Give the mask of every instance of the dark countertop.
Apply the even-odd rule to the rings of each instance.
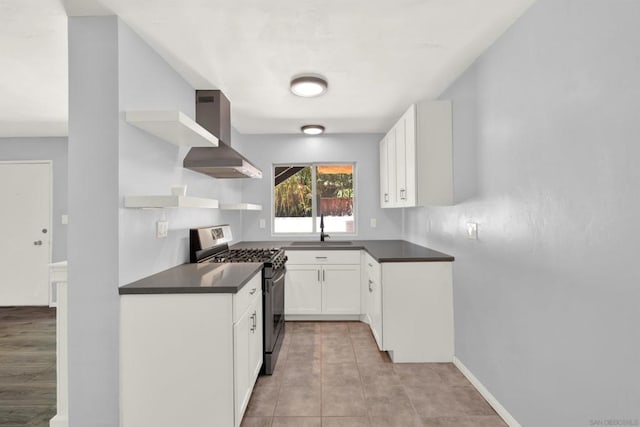
[[[293,245],[291,241],[245,241],[232,245],[232,248],[283,248],[286,250],[365,250],[378,262],[449,262],[454,261],[454,257],[425,247],[402,240],[353,240],[351,244],[339,244],[328,240],[322,244],[309,240],[310,245]]]
[[[257,273],[261,271],[263,263],[225,263],[221,264],[207,263],[201,264],[182,264],[131,283],[119,288],[119,294],[154,294],[195,293],[236,293]]]

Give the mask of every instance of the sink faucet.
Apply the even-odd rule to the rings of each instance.
[[[321,214],[320,223],[320,228],[321,232],[320,235],[320,241],[323,242],[324,242],[326,237],[330,237],[329,234],[324,233],[324,225],[323,214]]]

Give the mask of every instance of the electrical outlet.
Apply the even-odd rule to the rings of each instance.
[[[260,229],[264,229],[266,227],[266,223],[265,219],[260,219],[259,222],[259,227]]]
[[[466,226],[467,224],[466,236],[468,239],[477,240],[478,236],[477,235],[477,223],[467,223]]]
[[[372,228],[376,228],[377,226],[377,222],[376,218],[371,218],[370,221],[370,227]]]
[[[62,214],[61,219],[61,224],[66,225],[68,224],[68,214]]]
[[[168,234],[168,227],[169,229],[168,221],[157,221],[156,226],[156,237],[159,238],[166,238]]]

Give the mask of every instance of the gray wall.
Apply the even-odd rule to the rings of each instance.
[[[243,201],[262,204],[263,212],[245,212],[243,216],[243,240],[271,240],[281,238],[272,236],[270,227],[272,211],[271,199],[273,180],[273,163],[336,162],[355,162],[357,178],[356,185],[357,239],[388,239],[399,238],[402,232],[402,212],[397,209],[380,209],[379,204],[379,164],[378,143],[382,136],[375,134],[340,134],[316,136],[294,135],[247,135],[235,134],[234,146],[263,170],[263,180],[243,180]],[[260,218],[265,219],[267,227],[263,229],[258,228]],[[370,218],[377,218],[377,228],[370,228]]]
[[[120,189],[120,207],[126,195],[143,195],[170,194],[171,185],[187,185],[187,195],[217,199],[222,203],[235,203],[241,201],[242,180],[216,179],[182,168],[182,162],[189,149],[181,148],[161,140],[127,123],[123,118],[127,110],[181,110],[190,117],[195,118],[195,90],[188,84],[154,51],[143,40],[124,24],[120,23],[119,37],[120,137],[119,177]],[[235,241],[242,239],[241,215],[236,212],[213,209],[184,209],[142,210],[120,208],[120,285],[188,261],[188,228],[225,223],[231,224]],[[155,234],[156,220],[168,219],[170,229],[168,238],[158,240]]]
[[[240,231],[240,217],[232,212],[204,209],[146,210],[123,208],[123,196],[170,194],[171,185],[186,184],[188,195],[215,198],[231,203],[240,201],[241,183],[217,180],[182,169],[182,160],[187,150],[160,140],[128,124],[123,118],[126,110],[181,110],[194,118],[195,91],[132,31],[115,17],[70,17],[69,25],[70,112],[69,131],[69,207],[71,219],[69,229],[69,308],[70,426],[118,426],[119,286],[188,261],[188,227],[230,222],[236,231]],[[155,222],[160,219],[169,220],[170,231],[167,239],[155,239]]]
[[[68,303],[69,421],[71,427],[90,426],[109,427],[118,425],[118,215],[119,194],[118,187],[119,153],[118,148],[118,48],[117,19],[113,17],[70,17],[68,21],[69,33],[69,157],[68,178],[69,182],[68,271]]]
[[[64,261],[67,256],[67,225],[61,224],[61,215],[67,213],[67,138],[45,138],[39,137],[37,138],[0,138],[0,161],[21,160],[51,160],[53,173],[52,232],[52,262]]]
[[[406,209],[406,238],[454,254],[455,354],[523,426],[586,426],[599,421],[640,418],[640,389],[638,308],[640,304],[640,265],[637,261],[640,244],[634,222],[640,215],[640,169],[636,163],[640,157],[640,89],[638,53],[640,49],[640,3],[621,0],[540,0],[441,97],[454,100],[454,153],[456,206],[445,208]],[[479,241],[467,240],[463,233],[467,222],[479,223]]]

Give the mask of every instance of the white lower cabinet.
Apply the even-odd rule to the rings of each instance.
[[[262,363],[262,305],[261,276],[258,272],[237,294],[214,293],[121,295],[120,302],[120,427],[172,427],[179,426],[202,427],[239,427]]]
[[[333,314],[360,315],[360,290],[359,286],[360,276],[360,265],[328,265],[321,268],[322,283],[322,313],[327,314]]]
[[[263,356],[262,329],[262,302],[261,298],[255,298],[246,311],[234,325],[234,366],[235,416],[235,420],[241,420],[246,409],[257,377],[261,368]]]
[[[359,316],[361,311],[360,302],[360,275],[359,252],[349,251],[286,251],[289,258],[287,265],[287,276],[285,282],[285,313],[288,317],[295,316]]]
[[[322,313],[322,293],[320,269],[317,265],[291,265],[288,261],[285,282],[285,314],[308,315],[316,315]]]
[[[452,362],[454,353],[453,306],[451,262],[401,262],[377,263],[369,254],[364,253],[362,261],[362,289],[366,294],[362,318],[369,324],[379,349],[387,351],[394,363],[417,362]]]
[[[383,342],[382,305],[382,290],[380,276],[380,264],[375,261],[369,254],[364,253],[363,263],[364,279],[365,284],[364,291],[366,294],[366,308],[364,311],[366,321],[370,326],[373,335],[380,350],[383,350]]]
[[[387,262],[379,263],[365,251],[334,250],[304,251],[288,251],[287,274],[285,289],[285,314],[289,320],[316,320],[360,319],[369,324],[374,338],[380,350],[387,351],[393,362],[449,362],[453,361],[454,347],[452,280],[452,262]]]

